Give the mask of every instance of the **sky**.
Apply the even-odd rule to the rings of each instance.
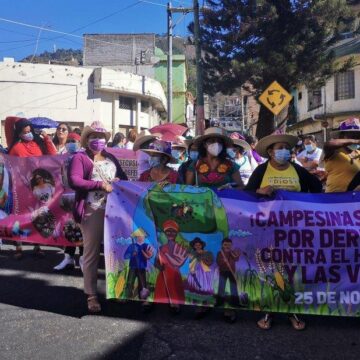
[[[5,57],[12,57],[16,60],[20,60],[27,56],[47,51],[51,52],[55,49],[65,48],[82,49],[82,34],[105,33],[150,33],[163,34],[167,32],[167,17],[166,10],[167,0],[74,0],[0,0],[0,61]],[[174,23],[179,21],[174,30],[174,35],[184,36],[188,34],[187,25],[192,19],[193,14],[189,14],[184,17],[180,14],[174,14]],[[172,0],[172,7],[191,7],[193,0]],[[47,31],[45,29],[72,34],[74,36]],[[13,22],[36,26],[32,27],[13,23]]]

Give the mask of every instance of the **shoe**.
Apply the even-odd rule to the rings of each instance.
[[[224,317],[225,321],[231,324],[235,323],[237,319],[237,315],[235,311],[233,310],[225,310],[224,313]]]
[[[14,255],[14,259],[19,260],[21,260],[23,256],[22,248],[20,247],[16,247],[15,253]]]
[[[87,300],[87,305],[89,313],[96,314],[101,312],[101,306],[96,295],[92,296],[89,296]]]
[[[75,260],[69,254],[65,254],[65,256],[63,260],[56,266],[52,269],[55,271],[61,271],[75,268]]]
[[[265,314],[265,316],[257,322],[258,327],[264,330],[269,330],[271,328],[272,324],[272,319],[270,315],[271,314]]]
[[[79,257],[79,265],[82,272],[83,274],[83,266],[84,260],[83,255]]]
[[[37,257],[41,258],[45,257],[45,254],[41,249],[39,245],[35,245],[33,249],[33,255]]]
[[[305,322],[299,319],[296,314],[291,315],[293,316],[289,316],[289,320],[291,323],[294,330],[300,331],[305,329]]]
[[[211,309],[209,307],[199,306],[198,306],[195,311],[195,316],[193,317],[197,320],[201,320],[206,317],[208,313],[209,313]]]
[[[180,306],[177,304],[171,304],[169,308],[171,314],[176,315],[180,313]]]
[[[151,312],[153,309],[153,304],[147,301],[143,301],[145,302],[142,302],[142,312],[146,314]]]

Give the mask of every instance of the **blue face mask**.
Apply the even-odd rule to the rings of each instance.
[[[315,150],[315,147],[311,144],[307,144],[306,146],[305,144],[305,149],[307,152],[311,152]]]
[[[34,138],[33,134],[30,131],[29,133],[23,134],[20,136],[22,140],[26,141],[27,142],[32,141]]]
[[[149,161],[150,168],[156,167],[160,165],[161,164],[161,160],[160,157],[157,157],[153,156],[151,157],[150,157],[148,161]]]
[[[291,157],[291,155],[290,150],[286,149],[276,149],[278,150],[274,150],[274,160],[278,163],[282,165],[289,161]]]
[[[76,143],[68,143],[64,146],[66,146],[67,152],[71,154],[76,153],[79,149],[79,145]]]
[[[347,146],[351,151],[355,151],[360,149],[360,145],[358,144],[352,144]]]
[[[190,152],[189,157],[192,161],[196,161],[197,160],[199,155],[198,151],[193,150],[191,151]]]
[[[236,155],[236,153],[232,148],[228,148],[226,151],[228,156],[232,159],[234,159]]]
[[[177,160],[179,160],[182,153],[182,151],[176,149],[172,149],[174,150],[171,150],[171,153],[173,157]]]

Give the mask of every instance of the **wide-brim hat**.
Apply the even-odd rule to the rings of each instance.
[[[169,162],[175,164],[177,163],[177,160],[172,156],[171,151],[171,143],[166,141],[160,140],[156,140],[156,139],[151,143],[150,143],[148,148],[146,149],[142,149],[140,150],[150,155],[164,155],[168,157],[169,158]]]
[[[209,127],[211,128],[206,129],[204,133],[204,135],[198,136],[194,141],[194,143],[198,146],[205,141],[210,138],[219,138],[224,141],[226,147],[229,147],[233,145],[233,140],[229,138],[225,129],[218,127]]]
[[[192,146],[197,138],[198,137],[194,137],[192,138],[186,138],[184,141],[185,144],[188,150],[191,146]]]
[[[237,147],[235,146],[242,147],[245,151],[249,151],[251,150],[251,146],[244,140],[240,139],[233,139],[233,146]]]
[[[186,149],[187,147],[187,146],[185,142],[185,137],[181,136],[177,136],[174,142],[172,142],[172,146],[173,150],[174,148],[177,149],[175,148]]]
[[[144,229],[140,227],[141,228],[139,228],[134,231],[133,232],[133,233],[129,236],[133,238],[136,237],[146,237],[147,235],[147,234]]]
[[[339,137],[341,133],[351,133],[360,134],[360,120],[357,118],[352,117],[347,119],[340,123],[338,130],[332,131],[331,133],[331,137],[333,138],[337,138]]]
[[[111,132],[106,130],[103,124],[99,121],[94,121],[90,126],[86,126],[83,130],[81,134],[81,146],[85,148],[87,145],[87,140],[90,134],[96,133],[101,134],[105,134],[106,143],[107,142],[108,142],[111,136]]]
[[[157,133],[152,134],[149,130],[145,129],[146,130],[143,130],[137,135],[133,146],[133,150],[136,151],[140,149],[143,144],[149,141],[161,138],[161,134],[157,134]]]
[[[263,138],[258,142],[255,148],[256,152],[261,156],[265,158],[269,157],[267,150],[270,146],[276,143],[288,143],[292,149],[297,143],[298,139],[296,136],[284,134],[278,134],[276,135],[270,135]]]

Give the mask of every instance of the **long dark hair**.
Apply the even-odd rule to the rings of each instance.
[[[10,146],[9,147],[8,152],[10,152],[14,145],[20,141],[21,140],[20,135],[24,128],[28,126],[30,126],[31,133],[32,133],[34,138],[33,139],[40,148],[43,154],[47,154],[47,150],[43,140],[38,134],[36,134],[32,125],[31,122],[24,118],[21,118],[15,123],[14,128],[14,135],[13,140]]]
[[[119,141],[123,141],[125,138],[124,134],[120,133],[122,132],[118,132],[114,135],[113,140],[111,146],[113,147],[119,144],[121,142]]]
[[[217,157],[222,161],[226,160],[227,157],[226,146],[225,142],[220,138],[217,138],[217,139],[223,146],[223,148],[219,155]],[[199,158],[205,158],[207,155],[207,151],[205,147],[206,139],[199,144],[198,149],[199,154]]]
[[[49,184],[55,187],[55,182],[53,177],[49,171],[45,169],[41,168],[38,168],[33,171],[31,180],[30,181],[31,189],[33,190],[36,185],[37,187],[37,182],[36,177],[39,176],[43,178],[44,182]]]
[[[59,123],[57,128],[61,126],[61,125],[65,125],[67,127],[68,133],[69,135],[72,131],[71,125],[70,127],[67,123],[63,122],[60,122],[62,123]],[[52,141],[53,141],[54,145],[59,145],[59,140],[56,132],[55,134]]]

